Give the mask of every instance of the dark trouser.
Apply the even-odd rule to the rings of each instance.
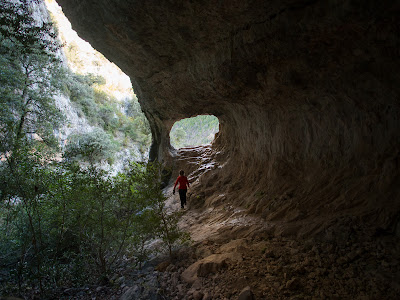
[[[185,207],[183,206],[186,205],[186,197],[187,189],[179,189],[179,194],[181,202],[181,208]]]

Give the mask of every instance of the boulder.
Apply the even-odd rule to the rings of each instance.
[[[246,250],[247,244],[247,240],[245,239],[236,239],[238,240],[233,240],[221,246],[217,252],[223,253],[230,252],[244,252],[242,251]]]
[[[190,266],[183,272],[181,276],[184,281],[188,283],[193,283],[197,280],[199,276],[201,277],[205,277],[212,273],[215,273],[222,269],[227,267],[231,263],[235,262],[242,261],[242,256],[238,253],[225,253],[223,254],[214,254],[207,257],[196,262]]]
[[[164,261],[157,265],[156,270],[160,272],[165,272],[168,267],[170,266],[170,262],[168,261]]]
[[[238,300],[255,300],[254,294],[249,286],[247,286],[241,291],[239,295]]]

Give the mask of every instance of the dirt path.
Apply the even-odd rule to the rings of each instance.
[[[400,246],[397,238],[390,236],[373,236],[354,219],[350,218],[344,219],[337,223],[330,240],[319,240],[315,238],[302,239],[277,236],[273,228],[277,224],[268,224],[260,217],[249,215],[244,208],[230,206],[229,195],[212,195],[214,205],[204,205],[201,209],[196,203],[198,194],[189,193],[188,205],[179,223],[180,228],[190,233],[193,243],[191,247],[182,249],[177,255],[177,260],[159,269],[160,294],[166,299],[210,300],[215,299],[373,299],[396,299],[400,297]],[[192,183],[202,174],[218,167],[208,156],[202,155],[204,149],[195,148],[182,151],[181,158],[182,166],[204,166],[192,173]],[[173,211],[180,210],[179,195],[172,195],[172,184],[166,190],[168,195],[167,208]]]
[[[178,260],[160,272],[160,286],[165,299],[285,299],[397,299],[400,293],[399,245],[392,237],[382,237],[373,239],[363,236],[360,228],[353,227],[355,234],[346,241],[328,242],[313,240],[301,240],[271,236],[266,233],[269,227],[258,218],[246,215],[243,209],[230,207],[226,209],[219,208],[191,209],[190,204],[180,222],[181,228],[189,232],[193,241],[193,246],[182,250]],[[173,196],[168,198],[168,204],[171,209],[179,209],[179,196]]]

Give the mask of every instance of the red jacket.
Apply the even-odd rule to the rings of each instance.
[[[174,191],[175,189],[175,188],[179,181],[179,188],[180,190],[185,189],[187,189],[187,186],[189,186],[189,183],[186,176],[178,176],[177,180],[176,181],[174,187]]]

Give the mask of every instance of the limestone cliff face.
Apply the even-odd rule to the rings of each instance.
[[[199,189],[206,197],[214,193],[231,193],[231,201],[269,220],[283,220],[297,228],[298,222],[307,220],[308,227],[304,231],[318,231],[319,226],[334,216],[353,216],[390,231],[395,230],[399,215],[400,79],[399,1],[267,1],[263,0],[219,1],[136,1],[102,0],[96,1],[58,0],[77,32],[130,76],[142,107],[151,124],[154,141],[150,156],[173,162],[168,134],[174,122],[182,118],[206,113],[218,116],[221,126],[220,133],[213,145],[213,155],[222,167],[211,171],[200,179]]]

